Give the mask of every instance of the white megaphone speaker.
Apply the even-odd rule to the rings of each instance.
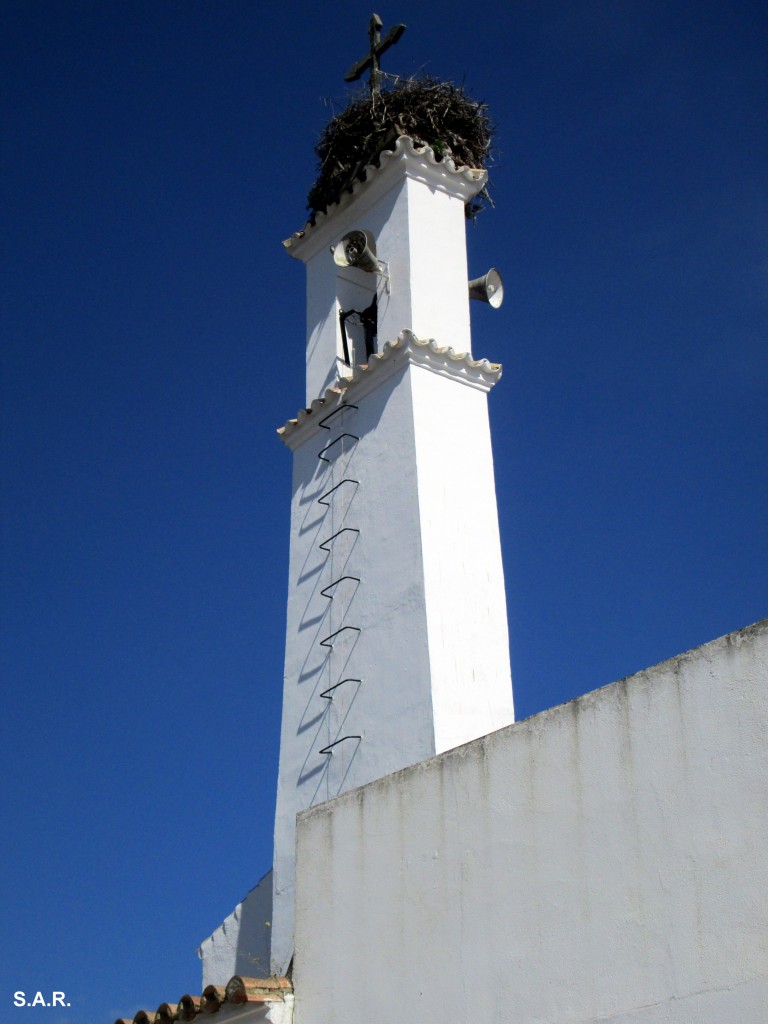
[[[503,302],[504,290],[501,276],[495,268],[491,268],[484,276],[469,281],[468,286],[470,299],[482,301],[488,304],[493,308],[499,308]]]
[[[383,264],[376,257],[374,236],[368,231],[363,229],[356,229],[349,232],[337,243],[331,247],[335,263],[341,267],[353,267],[368,273],[384,274]]]

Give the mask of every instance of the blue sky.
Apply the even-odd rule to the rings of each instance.
[[[2,8],[2,232],[3,814],[0,1024],[24,1013],[51,1024],[125,1016],[201,988],[195,949],[270,865],[284,640],[290,459],[274,432],[303,402],[304,269],[282,253],[281,240],[303,225],[317,131],[344,99],[343,73],[365,49],[369,7],[353,2],[262,7],[246,0],[7,0]],[[384,70],[452,77],[488,103],[498,130],[492,209],[469,228],[470,271],[501,268],[507,296],[501,311],[473,307],[474,352],[504,364],[504,377],[490,399],[518,717],[526,717],[767,615],[768,257],[767,10],[763,4],[645,0],[529,0],[487,9],[404,1],[378,10],[386,25],[406,21],[408,32],[384,60]],[[66,990],[71,1009],[13,1009],[16,990]]]

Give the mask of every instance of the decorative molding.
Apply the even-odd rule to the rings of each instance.
[[[328,221],[332,221],[331,231],[338,230],[338,216],[360,198],[363,193],[374,192],[376,200],[401,176],[407,177],[467,202],[484,187],[489,176],[485,169],[459,167],[449,158],[438,159],[431,147],[417,144],[407,135],[398,136],[394,149],[380,153],[378,166],[368,164],[363,171],[364,177],[355,181],[326,212],[320,212],[299,231],[282,243],[289,255],[302,260],[309,258],[326,240]]]
[[[295,448],[317,430],[319,419],[346,403],[354,403],[407,365],[414,365],[487,393],[498,382],[502,373],[502,365],[483,359],[475,360],[467,353],[456,353],[451,347],[441,346],[433,339],[421,340],[407,328],[393,341],[386,342],[380,353],[373,354],[369,363],[352,369],[350,376],[342,378],[322,396],[314,400],[309,408],[299,410],[296,417],[287,421],[277,432],[281,439],[291,448]]]

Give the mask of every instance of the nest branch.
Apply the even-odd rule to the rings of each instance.
[[[494,129],[488,116],[486,105],[470,99],[463,88],[442,80],[422,77],[396,81],[373,97],[368,94],[355,96],[341,113],[335,115],[321,132],[315,151],[318,158],[318,177],[307,196],[307,206],[312,215],[325,210],[360,178],[366,165],[377,164],[381,152],[394,146],[398,135],[409,135],[416,143],[430,146],[438,159],[450,157],[457,166],[484,167],[489,161]],[[473,217],[491,200],[485,189],[466,206],[467,217]]]

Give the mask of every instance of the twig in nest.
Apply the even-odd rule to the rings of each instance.
[[[394,146],[398,135],[409,135],[415,143],[430,145],[438,159],[449,156],[457,166],[483,167],[489,159],[493,130],[485,104],[472,101],[461,88],[449,82],[428,78],[416,78],[407,80],[399,79],[380,93],[375,105],[367,94],[352,99],[344,111],[334,116],[322,131],[315,149],[319,164],[319,175],[308,195],[307,205],[313,216],[333,203],[361,177],[366,164],[377,164],[381,152]],[[491,200],[484,188],[466,207],[467,216],[473,218]]]

